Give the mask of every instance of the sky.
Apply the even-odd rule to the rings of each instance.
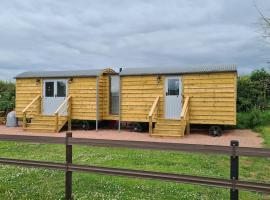
[[[249,73],[253,69],[270,66],[270,42],[263,38],[261,24],[262,20],[254,5],[254,1],[266,16],[270,16],[270,0],[265,0],[165,0],[64,0],[0,0],[0,80],[12,80],[15,75],[24,71],[94,69],[111,67],[115,69],[119,67],[155,67],[182,66],[216,64],[237,64],[239,74]]]

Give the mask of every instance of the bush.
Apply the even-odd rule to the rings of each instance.
[[[15,84],[10,82],[8,82],[0,81],[0,111],[4,111],[7,112],[14,109],[15,105]]]
[[[242,129],[247,128],[253,129],[258,127],[259,126],[269,124],[270,118],[270,110],[265,111],[261,111],[258,109],[253,108],[250,112],[242,112],[237,114],[237,127]]]
[[[270,95],[270,73],[263,69],[259,69],[261,70],[256,70],[252,72],[250,76],[243,76],[238,78],[237,87],[238,88],[237,95],[237,111],[240,112],[246,112],[250,111],[254,108],[258,109],[263,110],[267,109],[269,103]]]

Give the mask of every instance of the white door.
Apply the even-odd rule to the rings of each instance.
[[[182,108],[182,85],[180,77],[171,76],[167,76],[165,80],[165,118],[170,119],[180,119],[180,115]]]
[[[63,80],[44,80],[43,85],[43,114],[46,115],[53,115],[54,113],[61,104],[63,103],[67,96],[67,80]],[[64,116],[66,114],[66,110],[64,110],[63,112]]]

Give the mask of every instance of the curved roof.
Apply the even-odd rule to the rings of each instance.
[[[115,73],[113,70],[109,69],[92,69],[90,70],[78,70],[60,71],[31,71],[25,72],[18,74],[15,78],[56,78],[76,77],[95,77],[100,75],[103,73]]]
[[[140,68],[142,67],[134,68],[125,68],[120,72],[120,76],[137,75],[148,75],[167,74],[180,74],[199,73],[219,72],[237,72],[237,68],[236,65],[203,65],[201,66],[192,66],[172,67],[156,67]]]

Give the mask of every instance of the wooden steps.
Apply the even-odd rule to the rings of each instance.
[[[26,129],[25,127],[24,129],[25,131],[34,132],[59,132],[66,123],[68,118],[63,116],[59,117],[58,129],[59,130],[55,131],[55,116],[48,116],[40,115],[38,116],[34,116],[36,117],[32,118],[30,123],[27,123]]]
[[[186,124],[184,120],[171,119],[167,119],[159,118],[156,123],[152,133],[151,136],[164,137],[184,137],[185,127]]]

